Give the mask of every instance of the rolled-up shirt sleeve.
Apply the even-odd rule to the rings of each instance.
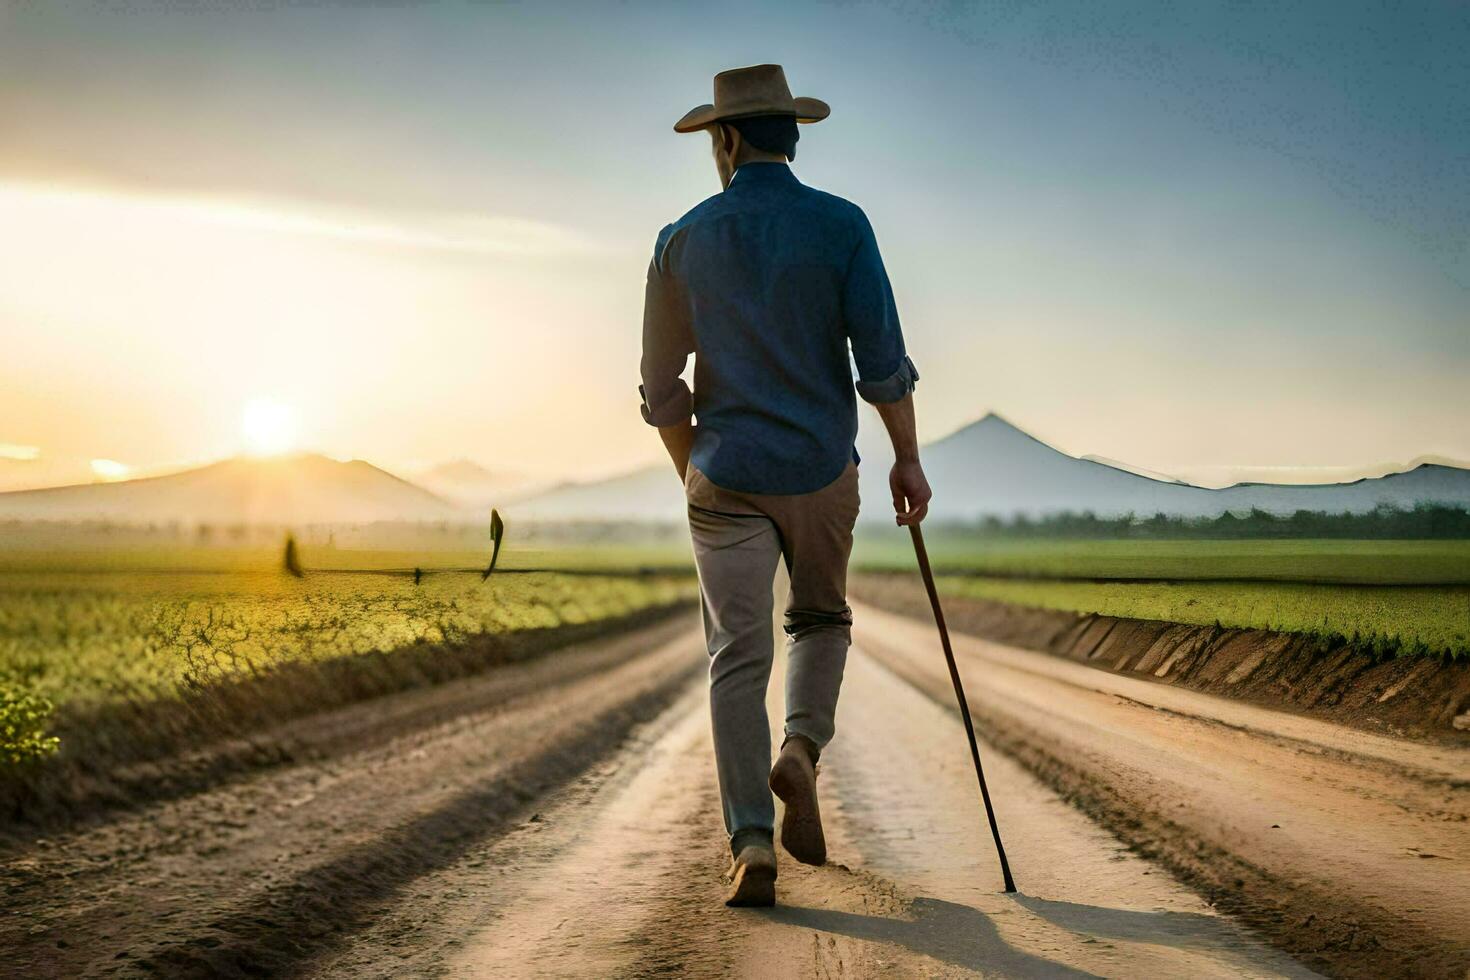
[[[892,290],[870,222],[861,211],[857,211],[857,242],[848,267],[843,296],[843,312],[845,327],[858,371],[857,392],[868,403],[885,403],[898,401],[913,390],[919,377],[913,362],[907,355]]]
[[[660,427],[676,425],[690,418],[693,412],[692,392],[681,376],[694,349],[692,332],[676,286],[667,272],[666,249],[672,230],[670,225],[660,233],[648,271],[643,326],[640,393],[642,416],[648,424]]]

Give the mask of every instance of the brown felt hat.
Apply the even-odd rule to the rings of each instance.
[[[714,76],[714,103],[700,105],[689,111],[674,126],[675,132],[686,133],[698,131],[720,121],[766,115],[793,115],[798,123],[813,123],[826,118],[830,113],[830,107],[823,101],[813,98],[792,96],[781,65],[767,64],[723,71]]]

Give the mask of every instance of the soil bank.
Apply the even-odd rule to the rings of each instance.
[[[952,629],[994,641],[1060,656],[1106,670],[1288,710],[1402,737],[1427,737],[1470,745],[1470,661],[1408,656],[1380,659],[1346,645],[1324,647],[1316,637],[1264,630],[1190,625],[1019,606],[997,601],[949,595],[942,598],[947,623]],[[932,614],[918,575],[870,574],[854,576],[849,589],[855,599],[912,617],[929,620]]]

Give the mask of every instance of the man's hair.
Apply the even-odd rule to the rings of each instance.
[[[793,115],[763,115],[723,121],[738,131],[746,143],[765,152],[784,155],[788,160],[795,160],[796,144],[799,138],[798,125]]]

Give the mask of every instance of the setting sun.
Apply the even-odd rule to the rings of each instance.
[[[281,454],[295,448],[297,429],[294,411],[287,405],[270,398],[256,398],[247,403],[242,413],[241,430],[247,449],[254,455],[267,456]]]
[[[131,474],[131,468],[124,464],[110,459],[102,458],[98,458],[90,460],[90,467],[96,479],[107,482],[127,479]]]

